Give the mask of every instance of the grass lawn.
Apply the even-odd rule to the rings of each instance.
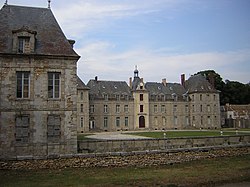
[[[78,134],[77,136],[77,140],[89,140],[90,138],[85,137],[91,135],[92,135],[94,134],[87,133],[85,134]]]
[[[195,161],[171,165],[156,167],[150,167],[138,168],[134,167],[118,168],[68,168],[61,170],[26,170],[22,171],[18,170],[17,171],[11,170],[0,170],[0,186],[9,187],[50,186],[58,186],[62,187],[73,186],[146,186],[176,186],[180,185],[185,186],[200,186],[245,181],[250,181],[250,155],[243,155],[245,156],[233,157],[229,157],[212,159]]]
[[[124,133],[126,134],[130,134],[135,135],[148,137],[153,138],[164,138],[164,133],[166,133],[166,138],[184,137],[189,137],[206,136],[221,136],[220,131],[218,130],[214,130],[210,131],[175,131],[153,132],[142,132]],[[236,135],[235,129],[230,131],[223,131],[223,135]],[[250,134],[250,131],[246,132],[238,132],[239,136],[241,134]]]

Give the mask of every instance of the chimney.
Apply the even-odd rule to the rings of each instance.
[[[166,88],[167,84],[166,78],[164,78],[162,79],[162,83]]]
[[[68,41],[73,49],[75,42],[75,40],[68,39]]]
[[[185,74],[181,74],[181,85],[184,86],[185,86]]]
[[[129,86],[132,90],[132,77],[130,77],[129,80]]]
[[[215,83],[214,74],[210,74],[209,72],[208,76],[208,80],[210,84],[211,84],[214,89],[215,87]]]
[[[95,81],[98,81],[98,76],[95,76]]]

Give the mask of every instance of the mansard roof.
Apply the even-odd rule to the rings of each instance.
[[[44,55],[49,55],[70,56],[79,58],[78,54],[75,52],[67,39],[64,34],[56,20],[50,8],[40,8],[19,6],[9,5],[4,5],[0,11],[0,53],[12,53],[12,37],[14,33],[21,29],[24,29],[28,32],[32,32],[36,34],[36,43],[35,54]]]
[[[185,88],[187,89],[188,93],[199,93],[208,92],[213,93],[218,92],[208,81],[203,75],[199,74],[195,75],[194,75],[189,78],[185,83]]]
[[[111,94],[109,95],[116,94],[125,94],[130,95],[130,89],[126,82],[124,81],[113,81],[95,80],[90,80],[87,85],[90,89],[90,94],[100,95],[107,94]]]
[[[81,90],[79,89],[84,90],[89,90],[89,89],[79,77],[77,75],[77,89],[78,89]]]
[[[150,94],[153,95],[158,95],[162,94],[167,95],[173,95],[171,94],[182,95],[186,93],[186,92],[185,88],[180,84],[176,83],[167,83],[165,86],[163,83],[151,82],[147,82],[145,85],[145,87]]]

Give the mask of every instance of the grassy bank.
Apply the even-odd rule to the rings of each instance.
[[[246,181],[250,181],[250,155],[243,155],[245,156],[212,159],[195,161],[157,167],[146,167],[140,168],[136,167],[116,168],[67,168],[60,170],[26,170],[22,171],[18,170],[17,171],[11,170],[0,170],[0,176],[1,186],[43,186],[156,186],[154,185],[163,186],[176,186],[180,185],[191,186],[196,186],[226,183],[230,182]]]

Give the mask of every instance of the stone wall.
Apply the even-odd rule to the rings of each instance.
[[[250,135],[240,135],[236,136],[230,136],[208,137],[196,137],[188,138],[154,139],[147,139],[125,140],[96,140],[78,141],[78,153],[96,153],[119,152],[136,152],[145,151],[154,152],[154,151],[158,152],[162,152],[176,149],[187,149],[187,150],[191,149],[209,147],[223,147],[246,146],[250,146]]]

